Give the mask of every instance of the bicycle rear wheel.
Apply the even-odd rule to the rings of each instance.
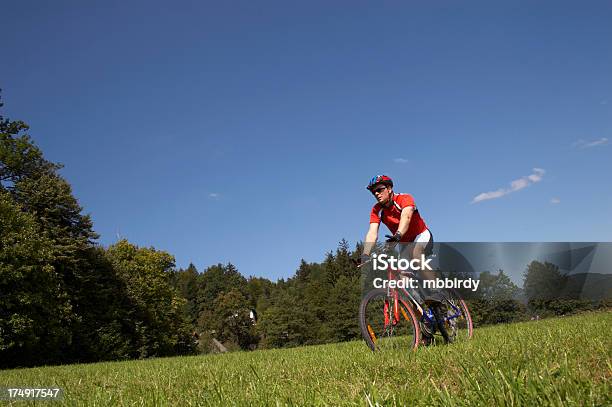
[[[409,350],[413,350],[417,348],[419,343],[420,334],[418,321],[411,307],[406,305],[403,301],[399,301],[399,318],[394,318],[393,305],[393,298],[389,296],[385,288],[372,290],[365,295],[361,303],[359,313],[359,321],[362,335],[366,343],[372,351]]]

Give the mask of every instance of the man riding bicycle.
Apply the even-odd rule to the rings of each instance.
[[[373,194],[377,201],[370,212],[370,225],[365,240],[363,254],[359,260],[363,261],[367,260],[378,238],[379,227],[381,222],[385,224],[392,234],[386,235],[388,243],[415,243],[411,245],[406,245],[406,249],[410,252],[405,254],[412,259],[417,258],[430,251],[433,244],[433,237],[425,222],[420,215],[413,198],[410,194],[394,193],[393,188],[393,182],[391,178],[385,175],[377,175],[371,180],[366,188]]]
[[[370,212],[370,225],[365,238],[363,253],[357,262],[361,264],[369,260],[371,252],[377,242],[380,223],[385,223],[392,235],[386,235],[388,243],[401,243],[400,257],[408,258],[408,260],[415,259],[431,254],[433,247],[433,237],[425,222],[420,215],[412,195],[393,192],[393,180],[388,175],[378,175],[371,179],[366,188],[372,193],[377,201]],[[442,299],[440,291],[432,288],[425,297],[424,302],[432,304],[436,314],[441,312],[439,306]],[[435,279],[432,271],[421,270],[422,277],[426,279]],[[445,341],[449,341],[446,331],[440,322],[439,327],[444,337]],[[430,338],[425,337],[423,341],[428,342]],[[437,314],[436,319],[440,320]]]

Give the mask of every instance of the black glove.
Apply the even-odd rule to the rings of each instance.
[[[389,238],[385,241],[388,243],[395,243],[400,241],[402,237],[401,233],[399,231],[392,235],[385,235],[385,237]]]

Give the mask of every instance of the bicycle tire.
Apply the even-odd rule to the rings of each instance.
[[[416,350],[419,344],[420,338],[420,329],[418,320],[415,315],[412,307],[407,305],[403,300],[399,299],[400,320],[393,324],[384,324],[385,302],[387,302],[387,309],[392,319],[392,298],[388,297],[387,289],[381,288],[369,291],[363,298],[360,305],[359,314],[359,323],[363,339],[372,351],[382,351],[405,348],[409,350]]]
[[[468,340],[473,337],[473,323],[469,309],[466,303],[456,291],[452,290],[446,290],[443,292],[444,304],[447,309],[446,318],[450,318],[446,322],[446,329],[453,342]]]

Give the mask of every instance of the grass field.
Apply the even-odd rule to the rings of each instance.
[[[337,405],[346,404],[369,405],[612,405],[610,382],[612,375],[612,312],[600,312],[567,317],[477,329],[473,341],[422,349],[415,352],[372,353],[362,341],[307,347],[213,355],[23,369],[0,371],[0,386],[59,386],[65,390],[63,402],[36,402],[40,405]]]

